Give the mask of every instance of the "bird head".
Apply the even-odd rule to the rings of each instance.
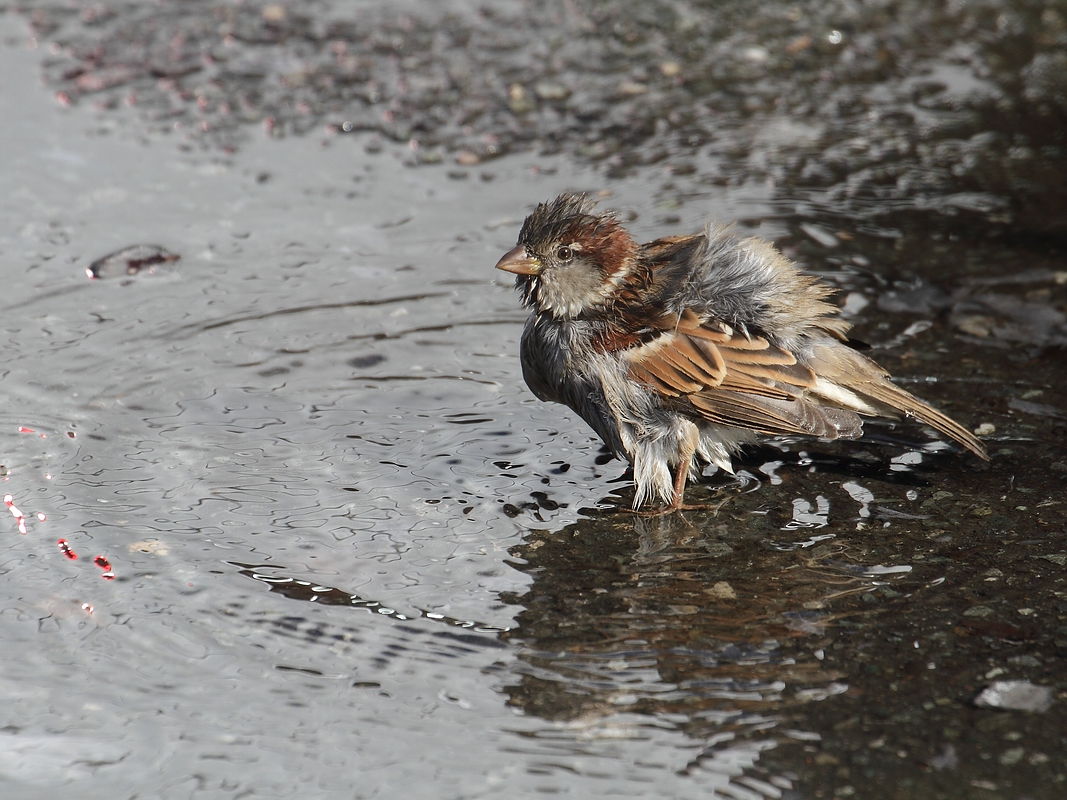
[[[611,213],[594,214],[595,202],[585,195],[563,194],[549,202],[540,204],[526,219],[519,234],[517,246],[504,255],[495,267],[517,275],[516,285],[526,306],[560,319],[575,318],[610,305],[618,288],[632,272],[637,261],[639,247]]]

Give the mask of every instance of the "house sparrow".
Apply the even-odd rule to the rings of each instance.
[[[514,275],[523,304],[533,311],[522,333],[520,352],[524,381],[539,399],[565,404],[578,413],[617,455],[631,462],[636,486],[634,510],[655,497],[666,504],[665,512],[681,508],[686,480],[699,478],[701,463],[711,463],[732,473],[731,455],[757,435],[810,435],[826,439],[860,437],[863,416],[915,417],[988,461],[984,445],[958,423],[892,383],[887,372],[850,346],[849,326],[826,299],[833,290],[802,272],[765,240],[741,237],[729,227],[710,225],[700,234],[665,237],[639,246],[611,213],[596,213],[594,201],[584,195],[564,194],[539,206],[523,223],[516,245],[495,266]]]

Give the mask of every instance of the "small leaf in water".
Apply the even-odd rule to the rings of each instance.
[[[152,272],[158,265],[178,261],[181,257],[158,245],[134,245],[103,257],[93,262],[85,271],[90,279],[104,279],[136,275],[146,270]]]

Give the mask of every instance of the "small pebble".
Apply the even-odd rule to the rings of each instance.
[[[545,101],[556,101],[565,100],[570,94],[570,90],[561,85],[547,82],[542,82],[535,85],[534,91],[538,98]]]
[[[839,240],[833,233],[818,225],[810,223],[803,223],[798,227],[806,234],[817,243],[827,248],[836,248],[839,244]]]
[[[980,708],[1026,711],[1043,713],[1051,707],[1053,700],[1053,690],[1049,687],[1036,685],[1028,681],[1017,680],[1013,681],[995,681],[985,688],[974,700],[974,704]]]

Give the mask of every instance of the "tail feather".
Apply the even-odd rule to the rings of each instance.
[[[884,379],[881,381],[854,388],[873,400],[921,421],[957,442],[973,453],[986,461],[990,460],[984,444],[974,435],[961,425],[943,413],[906,391]]]
[[[899,413],[919,420],[952,439],[987,462],[989,457],[984,444],[967,429],[943,413],[891,382],[889,374],[871,360],[853,350],[835,344],[818,348],[814,353],[810,365],[820,378],[813,391],[829,401],[868,416],[895,416]]]

